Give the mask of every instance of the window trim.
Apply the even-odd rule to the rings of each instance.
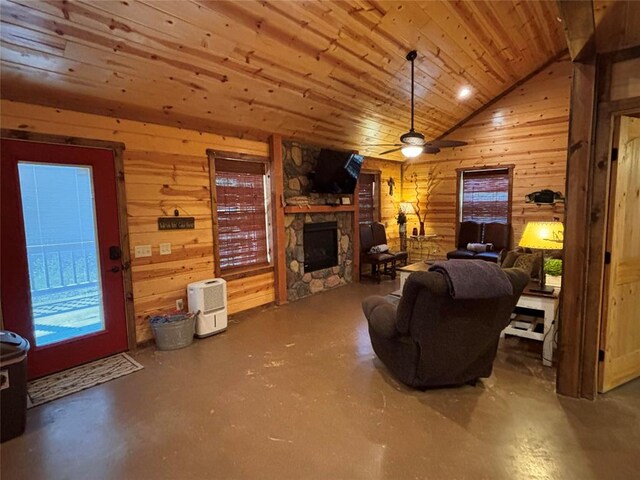
[[[209,164],[210,186],[211,192],[211,210],[213,241],[214,269],[215,277],[230,280],[255,275],[274,270],[274,257],[278,254],[274,250],[273,225],[273,210],[271,190],[272,184],[271,162],[269,157],[265,157],[235,152],[207,149]],[[217,210],[216,171],[215,159],[243,162],[262,163],[265,168],[265,196],[267,251],[268,262],[249,266],[241,266],[222,269],[220,265],[220,253],[218,215]]]
[[[377,199],[377,203],[375,192],[374,195],[374,222],[382,222],[382,189],[381,185],[382,181],[382,174],[381,170],[369,169],[361,169],[360,175],[365,174],[374,175],[374,181],[378,188]],[[360,204],[358,198],[358,209],[360,209]],[[359,189],[359,183],[356,187],[356,189]],[[377,212],[378,219],[375,218]],[[360,219],[359,217],[358,223],[360,223]]]
[[[458,242],[459,227],[462,204],[461,198],[462,194],[462,188],[463,173],[468,172],[506,170],[507,172],[509,182],[508,193],[508,203],[507,224],[512,225],[513,193],[513,171],[515,167],[515,164],[507,164],[505,165],[499,164],[497,165],[487,165],[475,167],[464,167],[456,169],[456,217],[455,230],[456,228],[455,238],[456,246]]]

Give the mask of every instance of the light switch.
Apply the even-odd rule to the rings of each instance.
[[[151,245],[139,245],[135,246],[135,258],[148,257],[152,256]]]
[[[160,251],[160,255],[167,255],[171,254],[171,243],[160,243],[159,245]]]

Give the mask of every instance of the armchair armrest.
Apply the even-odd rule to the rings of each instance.
[[[399,335],[396,325],[396,314],[397,306],[390,303],[383,297],[379,296],[367,297],[362,303],[362,307],[370,327],[379,335],[385,338],[391,339]]]

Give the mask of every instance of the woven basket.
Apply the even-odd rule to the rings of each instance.
[[[298,206],[308,206],[310,202],[310,198],[306,196],[295,196],[286,199],[286,203],[289,205]]]

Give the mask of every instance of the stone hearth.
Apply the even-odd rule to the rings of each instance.
[[[288,300],[293,301],[315,293],[352,282],[352,238],[351,213],[345,212],[334,213],[320,213],[285,215],[285,226],[287,237],[286,255]],[[338,240],[338,265],[333,267],[310,272],[304,272],[303,228],[305,223],[317,223],[337,220],[338,228],[337,232]]]

